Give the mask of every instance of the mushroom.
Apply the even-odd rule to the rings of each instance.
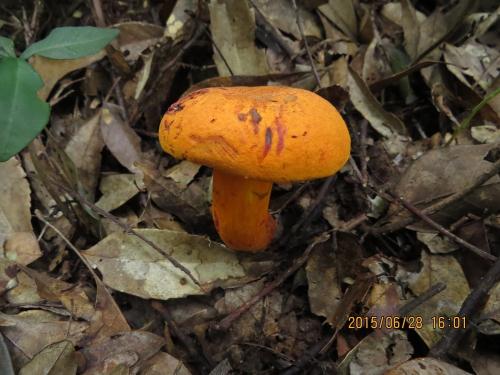
[[[185,96],[170,106],[161,121],[159,136],[162,148],[177,159],[184,159],[213,168],[212,214],[215,226],[221,238],[229,248],[241,251],[258,252],[268,247],[275,233],[276,223],[269,213],[268,208],[273,182],[292,182],[326,177],[337,172],[347,161],[350,151],[350,136],[345,123],[336,109],[328,101],[309,91],[289,87],[266,86],[262,87],[225,87],[200,89]]]

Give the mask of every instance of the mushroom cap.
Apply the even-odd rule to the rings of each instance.
[[[320,96],[309,91],[290,87],[265,86],[261,87],[225,87],[200,89],[183,97],[177,102],[170,106],[162,119],[159,131],[160,142],[163,149],[178,159],[185,159],[230,173],[258,180],[280,182],[314,179],[331,175],[338,171],[347,161],[350,151],[350,137],[346,124],[334,106]]]

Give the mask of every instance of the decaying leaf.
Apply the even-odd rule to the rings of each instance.
[[[4,336],[28,358],[32,358],[39,352],[48,345],[64,340],[68,340],[75,344],[83,337],[88,325],[87,323],[65,319],[61,320],[57,315],[46,311],[38,310],[30,310],[14,315],[8,315],[0,312],[0,329]]]
[[[90,263],[97,267],[103,275],[105,284],[117,290],[145,298],[167,299],[199,294],[204,294],[181,270],[175,267],[158,252],[140,239],[134,236],[121,233],[114,233],[83,253]],[[176,231],[148,229],[138,229],[137,231],[166,251],[179,262],[188,268],[201,283],[208,290],[219,284],[232,278],[240,278],[246,275],[236,255],[218,244],[203,237]]]
[[[101,110],[100,124],[101,131],[104,142],[107,147],[119,162],[126,168],[133,173],[139,171],[134,163],[141,161],[144,157],[141,151],[141,139],[134,131],[121,117],[118,106],[109,104]]]
[[[93,200],[95,190],[98,180],[99,174],[99,170],[101,166],[101,152],[104,146],[99,125],[99,120],[100,114],[96,114],[82,124],[71,138],[65,148],[65,151],[74,164],[78,171],[79,181],[84,188],[88,198]]]
[[[336,256],[332,254],[331,246],[320,244],[316,248],[311,255],[307,263],[306,269],[308,282],[308,297],[312,312],[317,315],[325,317],[328,323],[333,324],[334,317],[342,294],[339,283],[337,272]]]
[[[462,370],[450,364],[430,357],[424,358],[417,358],[404,363],[396,367],[385,373],[385,375],[407,375],[411,374],[428,375],[471,375],[471,373]]]
[[[116,335],[107,339],[86,347],[79,351],[86,360],[87,367],[84,374],[89,375],[103,374],[105,370],[108,374],[110,370],[117,369],[123,366],[127,370],[134,371],[133,368],[138,370],[144,361],[156,354],[164,344],[164,340],[161,337],[146,331],[135,331]],[[125,374],[130,373],[126,370]]]
[[[212,0],[209,5],[210,11],[212,37],[224,59],[220,55],[218,51],[214,49],[214,60],[221,76],[236,74],[261,75],[268,73],[267,65],[264,52],[256,47],[254,42],[255,36],[255,19],[253,11],[245,1],[233,0]],[[224,58],[227,63],[230,69],[225,65]]]
[[[450,255],[429,255],[425,252],[422,252],[421,263],[422,261],[422,267],[418,274],[408,280],[411,291],[417,296],[429,289],[434,284],[441,282],[446,285],[446,289],[422,304],[412,311],[411,315],[422,317],[423,323],[422,328],[416,330],[426,344],[430,347],[438,341],[442,335],[444,331],[433,327],[432,321],[432,317],[447,316],[456,316],[463,302],[470,292],[467,280],[460,265],[454,257]]]
[[[117,41],[126,59],[131,62],[137,61],[138,59],[145,50],[152,47],[162,39],[164,30],[163,27],[156,25],[143,22],[125,22],[114,26],[119,27],[120,32],[117,38]]]
[[[135,175],[131,174],[116,174],[104,176],[101,180],[100,189],[103,195],[101,197],[96,203],[97,206],[108,212],[113,210],[121,206],[137,194],[139,193],[139,189],[136,183]]]
[[[382,334],[379,330],[372,333],[366,337],[352,350],[348,354],[339,366],[342,373],[348,373],[352,375],[383,375],[385,371],[398,364],[410,359],[413,352],[413,348],[407,337],[405,332],[395,330]],[[348,371],[343,370],[348,368]]]
[[[500,143],[500,129],[493,125],[483,125],[481,126],[475,126],[471,128],[471,136],[477,141],[481,143]]]
[[[319,10],[347,36],[351,39],[355,41],[357,35],[358,29],[357,20],[352,1],[350,0],[330,0],[327,5],[320,5]]]
[[[70,341],[63,341],[49,345],[40,352],[27,364],[19,371],[19,375],[45,374],[56,375],[69,375],[76,374],[77,368],[77,364],[75,356],[75,351],[73,345]]]
[[[41,77],[45,85],[39,90],[38,95],[41,99],[47,99],[50,93],[59,80],[69,73],[76,70],[81,69],[103,58],[106,54],[104,50],[102,50],[94,55],[73,59],[57,59],[57,60],[48,58],[38,55],[32,57],[31,64],[33,67]]]
[[[459,246],[454,242],[438,233],[434,233],[418,232],[417,235],[418,240],[424,243],[428,248],[431,253],[436,254],[444,254],[452,252],[458,250]]]
[[[490,170],[492,163],[484,160],[490,150],[494,149],[497,144],[488,144],[484,145],[467,145],[436,149],[429,151],[411,164],[402,176],[395,188],[397,196],[401,196],[418,207],[424,207],[465,189],[472,184],[481,176]],[[500,178],[498,176],[492,178],[484,185],[476,189],[470,194],[435,214],[431,216],[435,221],[445,225],[450,224],[468,213],[474,213],[481,214],[485,208],[494,212],[500,208]],[[389,212],[390,222],[397,221],[402,217],[406,217],[410,214],[396,205],[391,205]],[[418,223],[409,227],[415,230],[424,231],[429,231],[428,226],[422,223]],[[398,212],[398,216],[390,217]]]
[[[159,352],[145,362],[142,368],[141,375],[191,375],[190,371],[187,369],[183,363],[174,357],[167,353],[163,352]]]
[[[165,170],[164,176],[169,178],[173,180],[177,183],[180,188],[186,188],[196,175],[201,167],[200,165],[191,162],[187,160],[182,161],[166,171]]]
[[[18,159],[14,157],[0,164],[0,210],[0,257],[9,259],[25,265],[32,262],[41,256],[41,252],[31,224],[31,200],[30,196],[31,192],[25,173]]]

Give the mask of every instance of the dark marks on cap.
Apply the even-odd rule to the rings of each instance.
[[[271,128],[267,127],[266,129],[265,136],[265,141],[263,153],[262,157],[265,158],[271,149],[272,143],[273,134]]]
[[[259,123],[261,122],[262,118],[261,116],[255,108],[251,108],[249,112],[249,114],[250,114],[253,127],[254,134],[258,134],[259,128]]]

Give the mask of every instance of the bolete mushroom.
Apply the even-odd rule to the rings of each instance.
[[[292,182],[319,178],[335,174],[347,161],[350,151],[350,137],[345,123],[336,109],[328,101],[309,91],[288,87],[266,86],[262,87],[225,87],[200,89],[185,96],[169,107],[162,120],[159,130],[160,143],[164,150],[178,159],[184,159],[213,168],[212,216],[218,233],[228,247],[235,250],[254,252],[265,250],[273,238],[276,225],[268,210],[273,182]]]

